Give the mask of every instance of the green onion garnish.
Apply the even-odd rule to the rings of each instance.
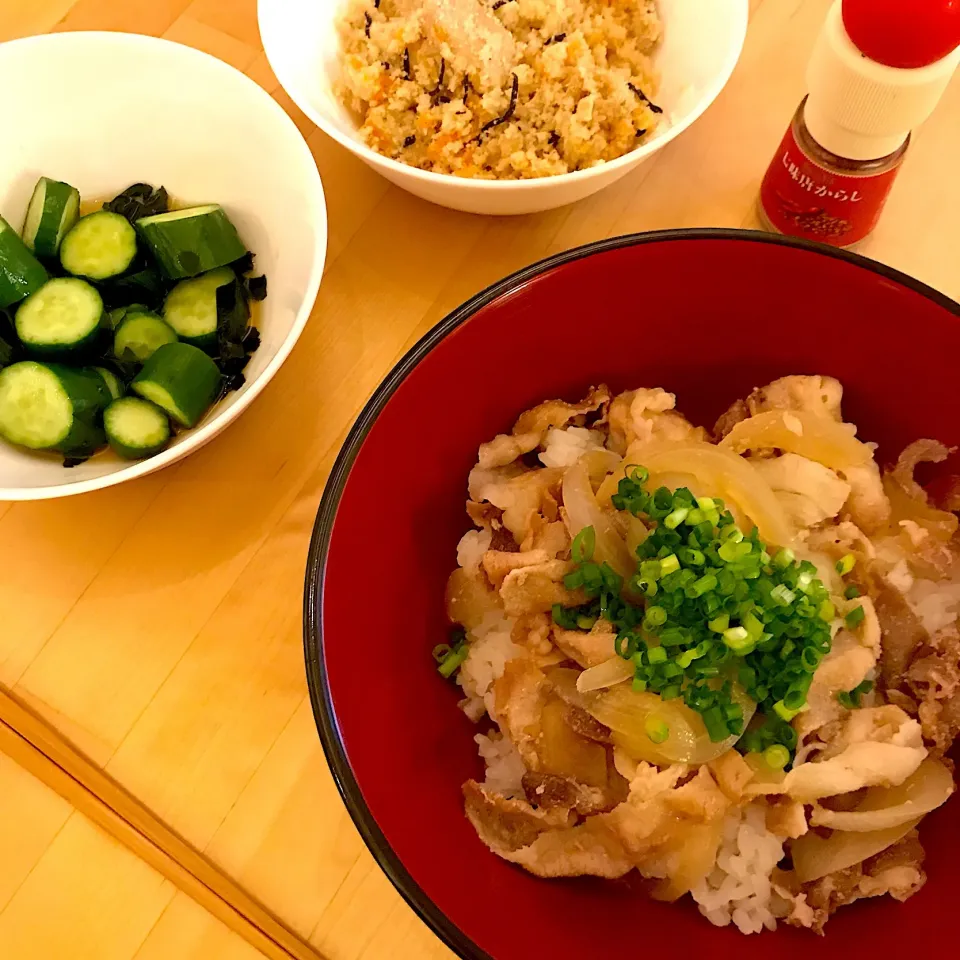
[[[781,744],[774,744],[764,750],[763,754],[766,764],[773,770],[782,770],[790,761],[791,757],[790,752],[786,747]]]
[[[861,596],[861,592],[856,585],[850,585],[844,590],[844,595],[847,600],[852,600]]]
[[[836,565],[837,572],[842,576],[848,575],[854,568],[856,561],[855,557],[851,554],[847,554],[838,561]]]
[[[666,741],[669,736],[669,727],[663,720],[655,716],[651,715],[645,720],[645,731],[650,740],[656,744],[660,744]]]
[[[596,534],[593,526],[585,526],[574,538],[571,545],[571,555],[575,563],[581,563],[592,560],[596,542]]]
[[[633,663],[633,689],[653,692],[665,700],[678,698],[702,716],[712,738],[718,741],[744,734],[737,749],[763,751],[778,745],[790,754],[796,747],[796,735],[789,722],[805,705],[812,676],[831,647],[831,624],[837,613],[813,563],[798,560],[790,550],[764,544],[755,528],[745,535],[720,498],[695,498],[687,488],[647,490],[648,472],[640,465],[629,465],[612,499],[615,507],[642,519],[650,533],[636,548],[636,569],[628,576],[629,593],[622,594],[623,579],[611,568],[594,560],[595,534],[584,527],[570,550],[576,565],[564,582],[569,588],[581,590],[587,601],[573,608],[554,607],[553,619],[561,627],[586,629],[601,617],[613,625],[615,653]],[[744,733],[743,713],[731,697],[733,677],[758,705],[756,722]]]
[[[455,641],[452,646],[448,644],[437,645],[432,652],[434,658],[438,663],[438,672],[445,678],[450,678],[459,668],[469,653],[469,645],[466,639],[466,633],[461,627],[451,631],[451,638]]]
[[[845,617],[846,625],[852,629],[861,623],[865,618],[865,614],[862,605],[858,605],[848,612]]]

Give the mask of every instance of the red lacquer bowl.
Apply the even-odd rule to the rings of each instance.
[[[456,709],[459,688],[440,680],[429,652],[447,637],[443,597],[458,539],[469,526],[464,510],[466,479],[480,443],[509,428],[519,413],[546,398],[580,399],[589,385],[604,381],[614,389],[658,385],[678,394],[679,406],[695,423],[711,424],[732,400],[782,374],[816,372],[836,376],[846,385],[845,414],[860,426],[860,438],[879,441],[881,459],[894,458],[905,444],[924,435],[960,445],[960,306],[924,285],[877,263],[829,248],[747,232],[698,230],[623,237],[568,252],[520,272],[475,297],[439,324],[398,364],[362,412],[333,469],[317,519],[306,578],[305,645],[310,692],[324,748],[349,811],[378,862],[408,902],[443,940],[462,957],[519,960],[673,955],[808,960],[813,950],[822,956],[889,955],[908,949],[918,957],[954,941],[960,801],[954,800],[923,825],[930,882],[904,906],[887,899],[854,905],[830,920],[826,942],[789,927],[752,937],[710,926],[690,904],[666,905],[647,900],[636,881],[539,880],[498,859],[481,844],[463,814],[460,783],[483,772],[472,738],[476,728]]]

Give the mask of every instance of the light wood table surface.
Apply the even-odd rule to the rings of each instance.
[[[402,902],[364,848],[337,795],[322,755],[307,698],[301,651],[301,590],[308,539],[326,475],[350,424],[383,375],[413,342],[465,298],[513,269],[580,243],[631,231],[684,226],[755,226],[753,207],[760,177],[803,91],[803,69],[830,0],[751,0],[751,27],[741,61],[728,87],[703,119],[639,170],[598,196],[566,209],[515,219],[490,219],[454,213],[414,199],[388,184],[312,127],[279,87],[260,48],[254,0],[0,0],[0,40],[55,30],[110,29],[161,35],[208,51],[252,76],[288,110],[308,140],[322,174],[329,204],[330,242],[325,277],[312,319],[291,357],[255,405],[221,437],[176,467],[105,492],[53,502],[0,506],[0,679],[332,960],[435,958],[451,955]],[[247,960],[259,954],[10,760],[0,755],[0,956],[12,960],[193,960]],[[863,251],[960,298],[960,121],[960,78],[914,145],[880,226]]]

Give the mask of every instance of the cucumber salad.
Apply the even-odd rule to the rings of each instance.
[[[172,210],[165,188],[136,183],[95,211],[82,216],[79,190],[66,183],[42,177],[35,187],[20,234],[0,215],[0,438],[22,447],[64,455],[64,466],[74,466],[108,445],[125,460],[149,457],[164,449],[175,430],[193,428],[222,396],[244,384],[243,369],[261,339],[251,320],[251,304],[267,297],[266,277],[253,275],[253,257],[222,207],[214,203]]]

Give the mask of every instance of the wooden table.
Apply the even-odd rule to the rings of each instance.
[[[327,188],[331,234],[326,274],[312,319],[289,361],[253,407],[220,438],[175,468],[98,494],[37,504],[0,504],[0,615],[0,678],[128,788],[332,959],[341,960],[450,956],[391,888],[360,841],[338,797],[323,758],[307,699],[301,655],[301,587],[309,533],[328,470],[352,419],[390,366],[423,332],[484,285],[540,257],[609,235],[663,227],[756,225],[753,207],[760,176],[803,91],[803,65],[831,0],[751,0],[752,19],[744,55],[727,89],[703,119],[640,170],[598,196],[566,209],[515,219],[490,219],[454,213],[417,200],[389,185],[310,125],[277,84],[259,44],[254,0],[0,0],[0,40],[53,30],[114,29],[161,35],[214,53],[257,80],[287,109],[308,140]],[[14,960],[250,959],[260,954],[13,762],[0,755],[0,956]],[[960,184],[960,78],[916,142],[877,232],[863,251],[960,298]],[[293,407],[310,418],[306,436],[302,419],[284,416]]]

